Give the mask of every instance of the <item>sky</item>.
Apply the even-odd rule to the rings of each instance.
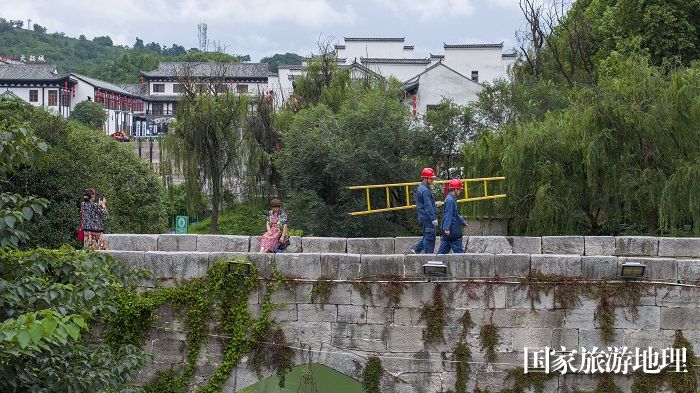
[[[197,24],[206,22],[209,41],[216,41],[230,53],[250,55],[253,62],[271,54],[291,52],[306,55],[317,52],[318,39],[334,38],[334,42],[342,42],[342,37],[405,37],[405,45],[414,45],[416,56],[442,53],[442,44],[485,43],[504,43],[505,49],[515,46],[515,31],[521,28],[524,23],[516,0],[206,0],[0,0],[0,18],[12,19],[30,20],[47,28],[49,33],[62,31],[68,36],[77,37],[83,33],[88,39],[108,34],[116,44],[132,46],[137,36],[147,43],[153,41],[168,46],[176,43],[187,48],[198,47]]]

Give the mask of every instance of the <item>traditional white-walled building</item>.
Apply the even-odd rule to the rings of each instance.
[[[508,78],[508,70],[516,60],[516,53],[503,53],[503,43],[489,44],[443,44],[444,54],[431,54],[427,57],[417,57],[413,45],[406,45],[404,37],[371,37],[365,38],[345,37],[343,43],[334,46],[334,55],[341,66],[348,66],[359,63],[368,70],[384,77],[393,77],[404,83],[407,96],[406,101],[414,114],[419,115],[446,98],[463,105],[477,99],[476,93],[482,88],[482,83]],[[293,94],[293,80],[306,71],[307,61],[300,65],[280,66],[278,74],[271,78],[271,89],[284,100]]]
[[[10,64],[5,62],[0,65],[0,92],[9,92],[34,106],[43,108],[51,113],[62,115],[67,118],[70,114],[70,110],[74,105],[73,101],[74,82],[70,80],[69,76],[59,74],[55,65],[47,64]]]
[[[435,105],[441,102],[445,98],[449,98],[456,104],[463,106],[477,99],[477,93],[483,88],[480,84],[451,68],[441,62],[437,62],[424,71],[405,82],[405,86],[406,96],[403,103],[410,108],[412,114],[423,114],[430,110],[431,105]]]

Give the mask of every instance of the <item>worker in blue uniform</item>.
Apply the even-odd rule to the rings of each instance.
[[[423,179],[416,191],[416,206],[418,213],[418,220],[423,229],[423,237],[415,246],[411,251],[415,253],[425,252],[427,254],[434,254],[436,235],[436,228],[438,224],[437,209],[433,194],[430,188],[436,177],[433,168],[424,168],[421,175]]]
[[[458,200],[463,188],[463,182],[459,179],[451,179],[448,184],[449,193],[445,199],[443,207],[442,235],[441,242],[438,254],[447,254],[451,250],[455,253],[464,253],[462,241],[463,240],[462,227],[468,225],[466,221],[459,215],[457,204]]]

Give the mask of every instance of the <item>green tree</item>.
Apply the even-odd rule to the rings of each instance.
[[[460,174],[452,172],[450,168],[455,163],[453,158],[459,151],[461,145],[474,138],[477,130],[472,107],[462,107],[449,100],[445,99],[426,113],[423,118],[423,126],[420,131],[424,142],[421,146],[421,153],[428,155],[430,166],[446,168],[448,179]]]
[[[297,54],[288,52],[284,54],[275,54],[269,57],[264,57],[259,61],[262,63],[267,63],[269,71],[274,73],[278,72],[278,67],[281,65],[298,65],[302,64],[302,57]]]
[[[242,128],[248,112],[248,96],[235,94],[226,88],[226,76],[232,63],[215,63],[204,88],[190,66],[185,65],[177,72],[185,91],[184,97],[177,107],[177,121],[172,132],[166,139],[166,150],[186,178],[190,200],[194,200],[204,182],[208,185],[211,193],[212,211],[210,233],[215,234],[217,230],[218,218],[225,190],[224,178],[232,173],[236,175],[241,159],[241,147],[243,143],[243,135]]]
[[[700,212],[692,198],[699,175],[700,144],[686,142],[697,140],[700,108],[695,98],[700,90],[700,70],[697,66],[675,70],[667,75],[662,68],[649,65],[650,58],[639,54],[628,57],[614,52],[599,68],[598,86],[574,90],[572,94],[571,106],[546,113],[543,118],[517,124],[481,136],[478,142],[465,147],[465,166],[473,176],[482,173],[501,174],[507,177],[505,191],[509,197],[502,205],[504,214],[511,219],[511,232],[539,235],[552,234],[619,233],[621,226],[635,233],[657,234],[659,230],[678,231],[684,225],[691,225],[695,234],[700,233]]]
[[[107,46],[113,46],[113,42],[111,38],[108,36],[97,36],[99,37],[94,37],[92,41],[100,45]]]
[[[132,345],[123,345],[113,348],[90,339],[89,331],[117,311],[112,300],[119,291],[146,277],[142,271],[130,271],[107,254],[87,253],[65,248],[58,250],[41,249],[24,252],[0,252],[0,287],[4,294],[0,313],[0,390],[9,392],[58,391],[90,392],[97,391],[125,391],[134,375],[145,363],[148,358],[141,349]]]
[[[40,33],[46,33],[47,29],[44,27],[38,24],[34,24],[33,27],[33,31]]]
[[[159,198],[162,188],[160,179],[145,163],[134,154],[133,147],[74,122],[68,122],[43,110],[29,107],[23,113],[12,111],[13,115],[25,122],[48,146],[48,151],[41,161],[30,166],[22,165],[11,174],[5,189],[9,192],[36,195],[50,201],[50,208],[24,227],[29,237],[28,246],[57,247],[63,244],[75,244],[76,229],[79,223],[78,202],[85,188],[94,187],[105,194],[108,200],[109,216],[106,223],[106,229],[111,232],[122,233],[162,233],[165,217]],[[7,116],[7,111],[0,110],[0,116]]]
[[[28,104],[16,99],[0,98],[0,184],[5,191],[8,187],[8,175],[14,174],[19,166],[36,164],[42,159],[48,148],[46,144],[37,137],[27,123],[23,120],[23,116],[32,110]],[[44,199],[7,192],[1,192],[0,197],[0,250],[17,247],[20,242],[26,241],[28,237],[22,226],[34,218],[39,216],[47,206],[48,201]]]
[[[412,173],[418,173],[418,163],[413,156],[416,134],[412,128],[409,113],[401,103],[402,91],[396,83],[379,83],[369,87],[358,81],[343,88],[344,96],[337,92],[332,93],[323,88],[321,94],[334,97],[331,102],[340,102],[338,111],[334,112],[323,103],[308,107],[295,114],[290,128],[284,132],[282,150],[276,155],[276,164],[282,174],[284,188],[289,196],[286,204],[291,223],[306,233],[319,235],[356,236],[368,236],[406,233],[406,229],[414,220],[414,213],[399,213],[358,217],[349,217],[347,213],[364,207],[364,196],[348,191],[346,186],[361,184],[377,184],[414,180]],[[372,195],[373,206],[382,206],[386,204],[385,194],[378,193]],[[405,203],[405,196],[402,191],[389,196],[394,205]]]
[[[100,103],[89,101],[83,101],[77,104],[76,104],[70,115],[70,120],[75,120],[95,130],[100,130],[103,128],[108,116],[102,104]]]

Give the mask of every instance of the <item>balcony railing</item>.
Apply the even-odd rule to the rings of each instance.
[[[146,114],[149,115],[168,116],[172,116],[176,115],[176,111],[175,110],[165,109],[148,109],[150,110],[146,110]]]

